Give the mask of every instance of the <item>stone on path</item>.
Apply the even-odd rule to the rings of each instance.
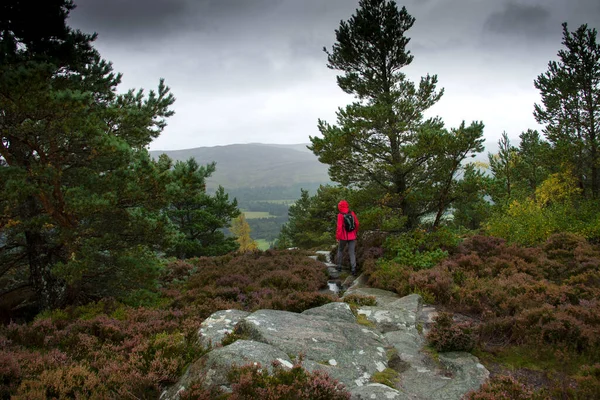
[[[233,310],[218,311],[204,321],[199,332],[200,342],[205,345],[211,344],[214,349],[190,366],[181,380],[162,394],[161,399],[177,399],[179,392],[197,380],[227,388],[226,376],[232,365],[259,363],[268,369],[274,360],[289,368],[296,359],[303,357],[303,367],[310,371],[322,370],[345,385],[354,400],[363,399],[458,399],[471,390],[477,390],[490,374],[472,354],[459,352],[439,354],[438,360],[434,360],[425,349],[424,332],[430,324],[435,311],[433,307],[423,305],[421,296],[415,294],[402,297],[388,291],[366,287],[364,278],[358,277],[344,295],[374,296],[377,302],[376,306],[360,306],[353,312],[346,303],[336,302],[297,313],[274,310],[261,310],[251,313]],[[379,374],[391,372],[396,378],[394,388],[373,382]],[[226,346],[220,346],[222,339],[236,327],[244,338]]]

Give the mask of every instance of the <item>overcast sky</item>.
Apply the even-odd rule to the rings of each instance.
[[[240,143],[308,143],[310,136],[318,136],[317,118],[336,123],[335,111],[354,99],[337,88],[335,77],[339,72],[327,69],[323,47],[331,48],[340,20],[347,20],[356,10],[359,0],[75,0],[77,7],[70,15],[69,24],[88,33],[98,32],[96,47],[104,58],[113,62],[114,69],[124,75],[121,90],[132,88],[155,89],[161,77],[176,96],[175,111],[162,135],[151,144],[150,150],[169,150]],[[445,88],[445,96],[428,114],[441,116],[448,127],[455,127],[462,121],[482,120],[485,126],[486,148],[493,151],[503,130],[516,142],[520,133],[529,128],[539,128],[532,115],[533,105],[541,98],[532,83],[561,48],[562,22],[568,22],[571,32],[584,23],[600,29],[600,0],[407,0],[397,2],[417,19],[407,34],[415,61],[403,71],[415,82],[427,73],[438,75],[439,86]]]

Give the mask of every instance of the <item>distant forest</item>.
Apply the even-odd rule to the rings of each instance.
[[[315,194],[321,184],[314,182],[284,186],[246,187],[245,188],[225,189],[230,198],[236,198],[240,209],[245,211],[254,212],[268,212],[270,215],[264,218],[248,218],[247,221],[250,226],[252,239],[257,240],[263,240],[272,244],[278,236],[283,225],[289,221],[288,212],[289,206],[295,202],[300,198],[301,189],[308,190],[311,195]]]

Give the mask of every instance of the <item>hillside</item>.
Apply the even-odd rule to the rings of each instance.
[[[201,164],[206,164],[213,161],[217,163],[216,171],[208,181],[208,188],[213,189],[220,184],[226,189],[232,189],[244,187],[267,187],[282,186],[287,187],[307,183],[328,183],[329,179],[326,165],[320,163],[314,154],[307,149],[305,144],[280,145],[276,144],[262,144],[240,144],[169,151],[150,151],[151,155],[156,158],[161,154],[165,153],[175,161],[179,160],[183,161],[193,157]]]

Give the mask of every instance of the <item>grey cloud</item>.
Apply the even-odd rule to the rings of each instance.
[[[309,37],[315,31],[321,32],[325,28],[333,30],[340,19],[346,19],[358,4],[358,0],[302,0],[144,0],[76,0],[77,7],[71,14],[72,25],[87,31],[96,31],[105,40],[124,39],[131,37],[153,40],[164,35],[179,36],[188,33],[202,33],[222,36],[222,41],[240,34],[252,37],[273,37],[281,39],[290,36]]]
[[[544,36],[556,29],[552,25],[549,10],[540,5],[524,5],[511,2],[505,5],[503,10],[491,14],[485,22],[484,29],[497,34],[537,36]]]
[[[175,105],[176,114],[169,122],[161,146],[175,148],[243,141],[241,132],[257,131],[271,136],[288,130],[293,142],[307,141],[306,136],[315,133],[316,118],[335,119],[333,114],[337,107],[352,99],[335,85],[335,71],[327,70],[323,46],[330,48],[335,42],[335,30],[356,11],[359,0],[74,0],[78,6],[71,15],[70,24],[87,32],[97,31],[99,35],[96,45],[103,57],[114,62],[115,70],[124,73],[124,87],[154,88],[160,77],[164,77],[178,99]],[[567,21],[572,31],[585,22],[597,28],[600,17],[599,0],[397,0],[398,7],[405,6],[417,21],[408,34],[415,62],[404,71],[414,80],[427,73],[438,74],[441,86],[447,87],[443,117],[450,118],[455,114],[468,119],[485,119],[491,132],[514,129],[515,133],[528,126],[515,123],[513,128],[493,119],[496,108],[510,109],[511,104],[483,109],[482,99],[489,100],[499,95],[498,104],[516,94],[534,92],[533,79],[542,72],[560,47],[561,22]],[[192,143],[190,137],[201,130],[206,135]],[[240,126],[230,123],[233,109]],[[473,92],[477,100],[469,103]],[[540,32],[551,32],[544,37]]]
[[[123,40],[137,39],[141,36],[157,34],[176,29],[178,22],[186,15],[190,8],[187,0],[151,0],[142,2],[137,0],[75,0],[76,7],[70,15],[70,24],[87,32],[98,32],[101,36],[116,38]]]

